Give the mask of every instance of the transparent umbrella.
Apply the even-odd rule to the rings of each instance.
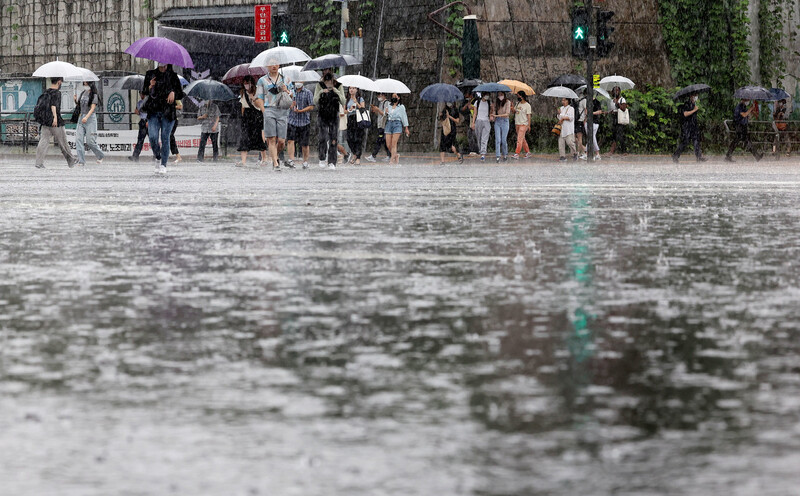
[[[251,67],[275,65],[285,65],[308,61],[312,59],[308,54],[299,48],[284,46],[279,46],[264,51],[257,55],[250,63]]]
[[[65,81],[91,81],[95,82],[99,81],[99,77],[94,73],[90,70],[82,67],[77,67],[82,74],[81,76],[70,76],[64,77]]]
[[[375,83],[370,79],[366,77],[359,75],[346,75],[338,78],[337,77],[337,81],[347,87],[355,87],[367,91],[374,91]]]
[[[32,76],[37,77],[47,78],[54,77],[60,77],[64,78],[69,77],[83,77],[84,73],[76,66],[67,62],[59,61],[54,61],[45,64],[36,69]]]

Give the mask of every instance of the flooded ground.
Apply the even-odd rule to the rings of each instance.
[[[276,173],[200,165],[175,166],[166,179],[152,176],[150,165],[109,164],[70,170],[55,162],[44,172],[7,157],[0,167],[0,493],[17,496],[198,495],[619,495],[796,495],[800,481],[800,171],[798,163],[680,165],[648,163],[563,165],[366,167]]]

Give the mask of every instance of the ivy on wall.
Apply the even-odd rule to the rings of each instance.
[[[462,45],[462,40],[447,33],[447,39],[445,43],[445,48],[447,53],[447,57],[450,65],[449,73],[451,77],[455,77],[461,73],[463,63],[461,55]],[[463,27],[464,23],[463,19],[464,11],[463,5],[456,3],[450,10],[446,23],[455,33],[463,34]]]
[[[308,0],[308,8],[313,14],[314,22],[303,28],[303,32],[307,34],[313,41],[309,44],[309,50],[314,57],[326,54],[339,52],[340,4],[331,0]]]
[[[795,41],[795,32],[793,28],[788,35],[783,30],[786,19],[793,17],[795,1],[789,0],[760,0],[758,15],[759,27],[759,74],[763,85],[773,84],[780,85],[787,69],[786,61],[787,51],[786,47]]]
[[[715,118],[727,117],[731,112],[731,96],[735,89],[750,83],[750,72],[748,64],[751,48],[748,38],[750,30],[747,14],[748,0],[672,0],[659,2],[659,17],[675,82],[680,86],[704,82],[713,88],[708,100],[710,114]]]

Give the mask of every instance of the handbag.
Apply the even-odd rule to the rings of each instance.
[[[371,127],[371,119],[369,113],[366,109],[357,109],[355,114],[357,126],[362,129],[367,129]]]
[[[554,135],[559,136],[560,136],[562,128],[562,125],[560,124],[556,124],[552,129],[551,131]]]
[[[445,118],[442,122],[442,127],[443,133],[445,136],[449,136],[451,132],[450,118]]]
[[[617,124],[622,125],[629,125],[630,122],[629,109],[624,110],[618,109],[617,112]]]
[[[285,110],[291,108],[292,102],[293,101],[291,96],[285,92],[280,92],[277,97],[275,101],[275,105],[277,108]]]
[[[82,97],[85,92],[84,90],[80,95],[78,99],[77,105],[75,107],[71,116],[70,121],[72,123],[78,123],[81,113],[81,104],[80,102]]]

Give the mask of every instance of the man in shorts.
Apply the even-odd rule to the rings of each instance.
[[[287,149],[289,158],[286,164],[289,168],[294,168],[295,146],[296,142],[301,148],[303,160],[302,165],[303,169],[308,169],[310,124],[310,112],[314,109],[313,98],[313,93],[305,87],[302,82],[294,83],[295,95],[288,118],[287,141]]]
[[[270,63],[267,74],[260,78],[257,84],[257,97],[263,109],[264,117],[264,136],[267,142],[274,171],[280,171],[281,167],[277,156],[284,148],[287,135],[288,118],[290,110],[290,105],[283,105],[287,96],[292,101],[294,96],[291,91],[290,85],[279,72],[279,65],[275,63]]]

